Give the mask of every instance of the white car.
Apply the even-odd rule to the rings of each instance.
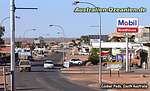
[[[44,63],[44,68],[54,68],[54,64],[52,60],[45,60]]]
[[[79,52],[79,55],[89,55],[89,53],[87,52]]]
[[[81,65],[83,62],[79,59],[72,59],[68,62],[72,65]]]

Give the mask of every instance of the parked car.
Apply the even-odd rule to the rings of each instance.
[[[54,68],[54,64],[52,60],[45,60],[44,63],[44,68]]]
[[[79,59],[70,59],[69,61],[70,65],[81,65],[83,62]]]
[[[79,52],[79,55],[89,55],[89,53],[87,52]]]

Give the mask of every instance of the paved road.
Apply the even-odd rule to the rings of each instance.
[[[17,75],[16,81],[17,91],[96,91],[96,90],[86,87],[81,86],[76,84],[74,84],[68,81],[61,76],[61,74],[58,69],[45,70],[41,67],[43,66],[36,67],[38,66],[32,68],[32,72],[17,72],[16,77]]]

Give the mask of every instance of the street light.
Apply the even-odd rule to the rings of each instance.
[[[46,34],[42,34],[42,37],[48,38],[49,34],[47,32]]]
[[[3,18],[0,22],[0,26],[4,28],[5,30],[5,27],[3,25],[4,21],[7,21],[5,20],[10,19],[10,17],[7,17]],[[20,17],[19,16],[15,16],[16,19],[20,19]]]
[[[4,21],[10,18],[11,17],[5,17],[5,18],[1,20],[0,25],[2,25]],[[20,17],[19,16],[15,16],[16,19],[20,19]]]
[[[25,34],[29,31],[36,31],[36,29],[32,28],[34,29],[28,29],[24,31],[23,35],[23,39],[25,42]]]
[[[63,66],[64,58],[64,30],[62,26],[58,25],[48,25],[51,27],[55,26],[56,27],[60,28],[62,32],[63,44],[63,55],[62,60],[62,64]]]
[[[102,67],[101,62],[102,64],[101,57],[101,16],[100,12],[97,12],[99,16],[99,44],[100,42],[99,46],[100,44],[99,49],[99,73],[98,71],[99,75],[98,78],[98,82],[99,82],[101,86],[102,82]],[[76,5],[80,3],[92,5],[92,6],[96,8],[98,7],[93,4],[88,2],[84,2],[76,1],[72,4]]]

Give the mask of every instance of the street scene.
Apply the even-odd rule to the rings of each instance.
[[[45,1],[39,0],[1,0],[0,3],[0,91],[136,91],[150,91],[150,20],[149,22],[150,10],[149,1],[145,0],[140,1],[134,0],[119,1],[111,0],[66,0],[62,1],[56,0],[51,1],[49,0]]]

